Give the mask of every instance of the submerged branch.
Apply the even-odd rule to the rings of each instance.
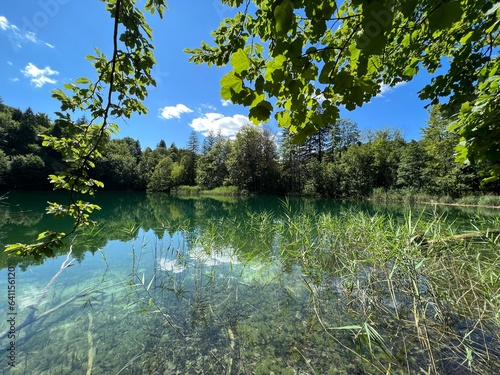
[[[488,239],[494,237],[496,241],[500,236],[500,229],[491,230],[490,229],[486,230],[477,232],[463,233],[445,237],[436,239],[423,240],[419,245],[432,245],[438,243],[445,243],[453,241],[467,240]]]

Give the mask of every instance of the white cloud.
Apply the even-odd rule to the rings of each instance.
[[[231,100],[227,100],[221,99],[222,106],[226,107],[227,106],[231,105],[232,104]]]
[[[160,116],[158,117],[165,119],[180,118],[181,114],[193,112],[193,110],[182,104],[178,104],[175,106],[166,106],[162,108],[160,108]]]
[[[56,47],[55,46],[49,43],[46,43],[45,41],[45,45],[50,48],[52,49]]]
[[[48,66],[42,69],[39,68],[30,62],[25,68],[21,70],[25,77],[30,78],[31,83],[35,85],[35,87],[39,88],[43,86],[44,84],[48,83],[53,84],[57,83],[57,81],[49,77],[54,75],[58,75],[60,72],[53,70]]]
[[[10,28],[10,25],[8,21],[5,16],[0,16],[0,27],[1,29],[6,30]]]
[[[316,99],[319,103],[323,103],[326,99],[326,98],[323,93],[320,93],[320,94],[313,97],[313,99]]]
[[[14,64],[10,61],[7,61],[7,64],[11,66]]]
[[[229,137],[235,135],[240,130],[242,126],[249,123],[248,117],[237,114],[231,117],[216,113],[206,113],[201,117],[194,119],[189,125],[196,131],[200,132],[204,135],[207,135],[211,130],[216,134],[220,131],[223,136]]]
[[[386,94],[392,91],[398,87],[403,85],[407,83],[406,81],[402,81],[404,82],[399,82],[393,86],[391,86],[387,84],[381,84],[381,88],[380,86],[381,91],[380,92],[376,97],[382,97]]]

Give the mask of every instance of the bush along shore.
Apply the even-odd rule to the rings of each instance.
[[[500,196],[496,195],[468,195],[460,197],[453,197],[449,195],[444,195],[438,196],[410,190],[393,190],[375,189],[369,199],[376,202],[384,202],[388,203],[392,202],[397,203],[406,203],[411,204],[415,203],[422,204],[438,204],[445,205],[470,206],[500,208]]]

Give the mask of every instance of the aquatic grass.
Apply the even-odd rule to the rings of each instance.
[[[485,339],[480,342],[479,333],[498,345],[498,334],[486,328],[486,321],[490,327],[499,327],[498,314],[490,314],[499,310],[497,276],[500,267],[499,258],[485,262],[480,255],[485,249],[483,243],[472,244],[453,240],[454,234],[450,227],[444,227],[442,217],[428,222],[421,215],[414,220],[408,213],[403,224],[397,222],[392,218],[380,215],[368,216],[363,213],[342,213],[339,217],[321,216],[318,222],[324,246],[316,246],[312,261],[303,261],[303,268],[317,267],[313,273],[331,273],[331,278],[341,279],[338,291],[348,301],[345,306],[365,324],[371,317],[381,324],[385,322],[385,333],[389,335],[391,326],[396,329],[397,336],[390,338],[391,347],[420,347],[420,353],[417,357],[419,366],[432,373],[439,373],[444,366],[458,366],[465,362],[470,366],[487,369],[492,357],[486,356],[488,345]],[[413,354],[405,349],[404,359],[408,371],[416,365],[409,363]],[[453,352],[455,357],[447,365],[440,351]],[[463,322],[474,322],[469,330],[457,329]],[[498,239],[489,238],[490,245],[498,250]],[[497,368],[500,355],[497,350],[493,363]],[[493,284],[487,283],[481,269],[488,275]],[[456,320],[450,328],[449,317],[451,313]],[[371,353],[374,349],[368,344],[368,348]],[[368,337],[365,329],[362,337]],[[309,253],[306,249],[301,256]],[[321,268],[321,259],[325,262]],[[475,263],[470,258],[475,256]]]
[[[402,223],[383,215],[369,215],[357,212],[345,212],[338,216],[322,215],[315,217],[304,215],[292,215],[288,210],[276,227],[277,239],[281,261],[285,263],[293,259],[300,262],[303,271],[312,284],[322,287],[331,283],[337,284],[332,289],[345,300],[345,307],[362,321],[357,336],[368,345],[369,352],[373,352],[372,342],[383,343],[372,323],[371,317],[384,327],[382,332],[388,334],[395,328],[397,335],[389,340],[392,348],[404,347],[404,354],[393,353],[393,360],[398,358],[408,372],[415,370],[415,361],[427,371],[438,374],[445,361],[439,350],[454,352],[453,366],[461,366],[460,358],[472,367],[473,361],[479,367],[485,364],[485,357],[477,347],[481,345],[470,339],[476,329],[494,340],[499,340],[493,332],[486,332],[484,322],[487,315],[486,309],[476,304],[478,300],[494,302],[489,311],[498,310],[498,287],[479,297],[477,286],[485,284],[483,279],[470,285],[465,281],[477,279],[477,274],[464,274],[463,269],[469,262],[470,244],[453,241],[455,234],[451,225],[444,225],[445,219],[434,214],[428,217],[422,213],[414,218],[410,211]],[[449,327],[449,310],[454,310],[458,325],[465,320],[475,320],[474,330],[465,332],[446,331]],[[495,281],[499,263],[498,258],[488,265],[487,273]],[[498,246],[498,239],[489,239],[493,248]],[[472,301],[466,297],[472,292],[476,299]],[[498,313],[492,326],[498,327]],[[453,306],[453,301],[459,302],[465,306]],[[397,363],[390,362],[391,366],[397,367]],[[407,349],[415,347],[416,343],[420,349]],[[324,326],[324,320],[318,316]]]

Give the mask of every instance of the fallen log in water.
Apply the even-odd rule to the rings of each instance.
[[[92,332],[93,324],[93,319],[91,314],[89,310],[88,315],[89,321],[89,325],[87,333],[88,343],[89,343],[88,358],[88,365],[86,374],[91,375],[92,373],[93,365],[96,352],[96,347],[95,349]]]
[[[36,310],[33,309],[22,323],[16,327],[17,332],[18,331],[35,322],[44,318],[54,312],[65,306],[76,299],[85,295],[93,289],[90,287],[84,290],[83,290],[60,304],[46,311],[39,315],[35,315]],[[10,331],[7,331],[0,334],[0,340],[1,340],[8,336]]]
[[[454,241],[469,241],[485,239],[489,240],[493,239],[496,243],[500,237],[500,230],[486,230],[486,231],[463,233],[436,239],[423,239],[422,236],[415,236],[411,241],[424,246],[428,245],[432,245],[442,243],[446,243]]]

